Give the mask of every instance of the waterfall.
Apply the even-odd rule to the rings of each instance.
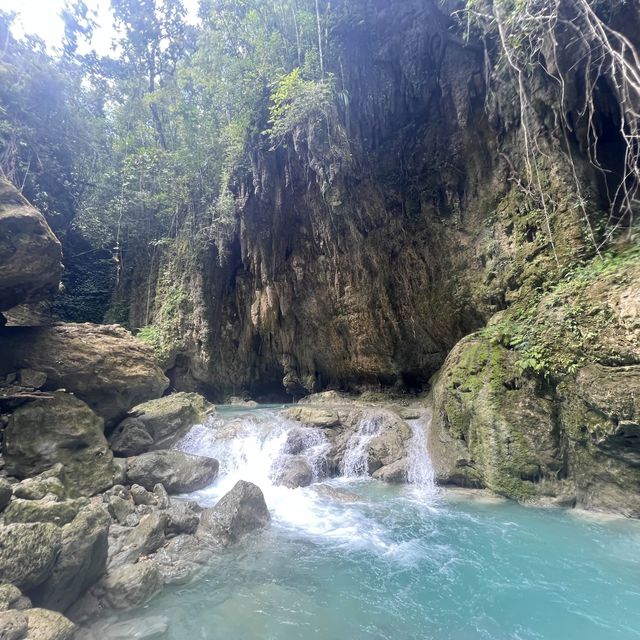
[[[431,495],[437,491],[435,474],[427,446],[427,437],[429,429],[431,425],[432,415],[430,409],[420,418],[407,421],[412,431],[412,437],[407,444],[407,479],[409,483],[418,487]]]
[[[368,446],[370,441],[380,433],[381,427],[380,421],[375,418],[362,420],[356,432],[350,438],[347,443],[345,453],[341,463],[341,471],[343,476],[348,477],[368,476]]]

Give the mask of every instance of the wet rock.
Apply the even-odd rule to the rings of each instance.
[[[212,458],[194,455],[175,450],[157,451],[145,453],[129,460],[127,475],[129,482],[139,484],[148,490],[152,490],[155,485],[159,483],[170,493],[181,493],[199,490],[210,484],[217,475],[219,466],[218,461]]]
[[[310,463],[302,456],[288,456],[282,460],[279,461],[277,470],[274,474],[273,480],[275,484],[290,488],[305,487],[312,483],[313,477],[313,469]]]
[[[166,633],[169,625],[169,618],[165,616],[155,616],[137,617],[133,619],[120,622],[114,622],[107,620],[100,620],[91,625],[88,629],[81,630],[80,634],[76,636],[76,640],[132,640],[130,639],[143,640],[159,637]]]
[[[57,501],[45,499],[39,500],[13,499],[3,514],[5,524],[18,523],[50,522],[60,526],[65,525],[73,520],[81,509],[89,503],[86,499],[77,499]]]
[[[170,448],[176,442],[195,424],[202,422],[206,416],[214,411],[215,407],[198,394],[194,393],[179,392],[138,405],[129,412],[130,416],[117,426],[110,439],[112,449],[119,455],[136,455],[145,451]]]
[[[255,484],[241,480],[212,508],[203,510],[196,535],[204,541],[220,546],[225,546],[238,540],[241,536],[254,530],[266,526],[270,521],[270,515],[261,490]]]
[[[94,412],[104,419],[107,427],[113,426],[123,419],[130,408],[146,400],[159,397],[168,385],[168,381],[157,364],[151,348],[117,325],[68,324],[37,327],[0,327],[0,352],[7,355],[0,362],[0,375],[23,368],[30,368],[47,374],[45,389],[66,389],[88,404]]]
[[[175,501],[163,512],[167,515],[166,535],[194,534],[199,524],[199,515],[194,509],[191,503],[180,501]]]
[[[0,611],[5,611],[11,609],[23,610],[24,609],[31,608],[31,602],[29,598],[23,595],[19,588],[9,583],[0,584]]]
[[[21,640],[27,635],[28,619],[24,611],[9,610],[0,612],[0,638],[3,640]]]
[[[316,484],[312,486],[314,490],[321,495],[329,497],[337,501],[347,503],[355,503],[364,501],[358,494],[339,488],[337,488],[327,484]]]
[[[158,564],[155,560],[145,560],[134,564],[128,564],[109,571],[99,586],[105,602],[114,609],[127,609],[144,605],[159,592],[162,586],[162,579]]]
[[[87,506],[68,524],[61,528],[61,548],[50,575],[44,583],[33,592],[33,599],[38,605],[64,612],[90,587],[98,581],[104,573],[106,568],[108,547],[108,536],[110,521],[108,514],[96,503]]]
[[[0,526],[0,582],[9,582],[24,590],[28,590],[37,586],[45,581],[51,573],[61,547],[60,529],[51,523],[37,523],[35,524],[12,524]]]
[[[286,418],[299,422],[306,426],[315,427],[326,428],[337,427],[340,423],[340,418],[337,412],[332,409],[319,407],[303,406],[294,406],[282,412]]]
[[[13,487],[5,478],[0,478],[0,512],[8,505],[13,493]]]
[[[0,181],[0,267],[0,311],[8,310],[19,304],[41,300],[52,295],[58,290],[62,267],[61,260],[62,254],[60,244],[41,213],[31,206],[28,202],[9,181],[2,177]]]
[[[138,525],[132,528],[127,528],[119,532],[118,536],[111,540],[109,548],[109,566],[114,567],[134,562],[141,557],[154,552],[165,543],[165,530],[168,518],[164,513],[153,512],[142,517]]]
[[[64,464],[66,484],[71,492],[82,495],[92,495],[111,486],[114,473],[113,458],[103,434],[103,423],[84,402],[65,392],[55,392],[52,399],[40,399],[29,402],[18,408],[11,416],[4,435],[3,450],[7,472],[20,478],[37,475],[59,463]]]
[[[204,570],[212,555],[211,549],[199,539],[191,535],[179,535],[170,540],[166,545],[155,554],[155,558],[158,563],[163,580],[165,584],[183,584],[191,580]]]
[[[391,483],[407,483],[407,474],[406,459],[401,459],[382,467],[373,473],[373,478],[376,479]]]
[[[25,612],[28,619],[28,630],[25,640],[72,640],[76,631],[76,627],[73,623],[60,613],[40,608],[29,609]]]

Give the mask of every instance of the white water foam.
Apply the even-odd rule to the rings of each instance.
[[[292,534],[357,549],[365,549],[401,562],[415,557],[415,545],[392,540],[387,526],[369,513],[368,499],[357,496],[358,491],[372,481],[368,476],[368,444],[381,430],[380,421],[375,419],[364,420],[348,442],[341,467],[342,478],[326,479],[326,455],[331,445],[321,429],[305,429],[270,410],[231,414],[217,413],[207,424],[195,426],[177,446],[183,451],[217,458],[220,462],[219,476],[211,486],[191,495],[203,505],[213,505],[241,479],[252,482],[260,487],[271,512],[273,525]],[[408,446],[409,480],[422,488],[435,486],[427,450],[424,421],[410,421],[414,435]],[[314,483],[308,487],[292,489],[275,484],[282,465],[292,455],[304,456],[312,466]],[[426,465],[427,471],[421,470],[421,465]]]

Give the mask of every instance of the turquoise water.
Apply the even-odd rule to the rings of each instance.
[[[220,480],[209,489],[194,495],[205,504],[214,502],[240,474],[261,483],[274,518],[270,529],[252,535],[214,559],[206,576],[192,584],[167,589],[141,611],[125,614],[121,621],[160,615],[168,617],[168,629],[161,637],[173,640],[219,639],[232,640],[288,640],[314,638],[329,640],[461,640],[489,639],[630,640],[640,637],[640,522],[617,519],[604,519],[563,510],[526,508],[507,501],[471,499],[472,493],[435,491],[431,488],[395,487],[365,478],[342,478],[329,481],[318,491],[317,486],[291,490],[271,486],[258,462],[276,455],[278,438],[255,437],[256,427],[252,424],[249,438],[235,437],[233,462],[223,467]],[[224,456],[219,443],[198,431],[184,448]]]

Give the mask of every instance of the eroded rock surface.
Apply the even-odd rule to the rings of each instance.
[[[60,244],[40,212],[35,209],[4,177],[0,177],[0,311],[7,310],[19,304],[38,301],[57,293],[62,272],[62,253]]]
[[[168,386],[168,381],[159,367],[151,349],[120,326],[112,325],[73,324],[69,323],[43,327],[0,327],[0,375],[27,368],[43,372],[46,376],[45,390],[65,389],[87,403],[95,413],[104,419],[107,427],[117,424],[133,406],[150,399],[159,398]]]

